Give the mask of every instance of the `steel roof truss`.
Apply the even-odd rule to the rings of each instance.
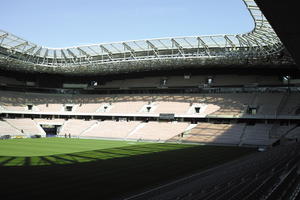
[[[134,58],[135,58],[135,52],[129,45],[124,42],[122,43],[124,47],[124,48],[130,51],[130,55]]]
[[[184,56],[184,54],[183,47],[173,38],[171,39],[173,46],[174,44],[177,48],[177,49],[182,56]]]
[[[108,54],[107,55],[111,61],[112,59],[112,52],[107,49],[107,48],[102,45],[100,45],[100,47],[102,50],[103,51]]]
[[[81,52],[81,53],[87,57],[88,57],[92,56],[85,51],[79,47],[76,48]]]
[[[210,54],[210,50],[207,44],[199,37],[197,37],[198,43],[198,47],[199,49],[201,44],[202,48],[203,46],[208,56],[212,56]]]
[[[19,44],[10,48],[10,50],[14,50],[19,48],[20,47],[28,45],[28,44],[27,40],[26,42]]]
[[[148,40],[146,40],[146,42],[150,48],[151,48],[154,53],[157,58],[158,56],[158,48],[152,43]]]

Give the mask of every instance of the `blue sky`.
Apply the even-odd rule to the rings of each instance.
[[[243,33],[252,30],[254,25],[253,21],[242,0],[1,0],[0,5],[1,9],[0,16],[0,29],[7,31],[39,45],[50,47],[66,47],[78,45],[139,39],[143,39],[164,37],[187,36],[217,34]]]

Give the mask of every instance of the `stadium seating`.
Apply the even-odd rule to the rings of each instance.
[[[40,127],[36,124],[34,120],[23,118],[19,118],[17,119],[6,119],[6,122],[16,129],[20,132],[27,135],[34,135],[36,134],[41,135],[45,135],[45,134]]]
[[[254,105],[258,107],[258,113],[264,115],[276,115],[279,105],[283,97],[283,94],[281,93],[261,93],[257,94],[253,104]]]
[[[64,105],[71,104],[73,107],[72,112],[88,113],[103,112],[100,107],[104,105],[110,105],[109,113],[136,113],[143,112],[142,107],[151,103],[151,108],[150,113],[156,113],[154,114],[164,113],[187,114],[196,114],[189,110],[192,107],[200,104],[204,106],[209,105],[208,109],[200,109],[200,114],[205,115],[209,114],[216,115],[234,116],[243,114],[246,109],[247,105],[251,104],[251,100],[254,96],[254,94],[206,94],[184,95],[162,95],[164,94],[156,95],[94,95],[75,95],[69,98],[62,95],[52,95],[48,94],[38,95],[33,93],[31,94],[27,93],[26,96],[22,96],[22,93],[11,93],[1,91],[1,105],[0,109],[10,111],[28,111],[27,106],[29,104],[33,105],[32,111],[41,112],[64,112]]]
[[[213,115],[237,116],[241,115],[245,112],[247,105],[251,104],[251,100],[252,100],[254,95],[249,93],[243,94],[233,93],[235,94],[214,94],[204,95],[202,96],[204,97],[196,99],[202,103],[211,104],[216,105],[220,107],[220,109],[212,114]]]
[[[238,118],[244,116],[248,117],[247,108],[252,106],[257,108],[257,112],[250,117],[272,116],[281,115],[297,115],[299,94],[269,93],[246,93],[182,94],[127,94],[105,95],[72,95],[50,94],[28,93],[0,91],[0,111],[5,113],[8,112],[26,114],[31,112],[38,113],[53,114],[57,113],[80,114],[93,114],[101,116],[111,116],[103,122],[97,121],[86,121],[78,119],[70,119],[66,121],[58,122],[55,124],[63,126],[59,135],[71,133],[75,137],[94,137],[142,140],[158,140],[163,141],[171,139],[175,139],[177,135],[185,131],[186,125],[185,123],[162,123],[150,121],[149,123],[133,122],[116,122],[114,117],[120,117],[128,115],[132,117],[146,116],[154,116],[158,117],[160,113],[170,113],[180,117],[189,117]],[[222,124],[201,123],[195,128],[190,131],[190,135],[186,134],[183,138],[177,138],[177,140],[188,142],[215,143],[241,145],[270,145],[275,139],[279,139],[289,127],[279,127],[275,124],[247,126],[244,124]],[[23,130],[27,134],[42,134],[39,127],[35,126],[45,119],[25,120],[23,125],[20,119],[10,119],[14,125],[18,130]],[[50,120],[46,123],[54,124],[55,120]],[[198,80],[204,77],[192,77]],[[168,128],[169,124],[174,130]],[[161,130],[151,132],[150,130]],[[172,76],[167,82],[171,81]],[[29,126],[36,127],[31,129]],[[31,104],[32,108],[28,109]],[[231,80],[223,80],[227,82]],[[67,109],[68,105],[71,109]],[[120,126],[124,128],[116,128]]]
[[[78,106],[77,107],[75,110],[75,112],[84,113],[93,113],[98,112],[96,111],[100,108],[102,104],[100,102],[99,104],[93,103],[87,103],[85,104],[81,104]]]
[[[63,111],[63,105],[61,104],[41,104],[36,106],[40,112],[58,112]]]
[[[126,101],[124,102],[115,102],[111,104],[111,107],[109,111],[107,112],[112,113],[139,113],[143,107],[143,106],[147,104],[147,102],[139,101],[132,101],[126,102]]]
[[[288,134],[287,132],[286,138],[295,139],[295,138],[300,139],[300,126],[298,126],[294,127]]]
[[[129,134],[127,138],[129,139],[142,140],[148,140],[163,141],[168,140],[173,137],[185,131],[186,129],[189,125],[189,123],[177,122],[150,122],[146,123],[143,123],[135,130]]]
[[[25,111],[26,109],[26,107],[21,105],[3,105],[1,106],[3,110],[16,111]]]
[[[253,126],[247,126],[244,132],[244,135],[241,142],[244,145],[269,145],[273,143],[271,142],[275,142],[271,139],[270,138],[270,131],[272,127],[272,124],[256,124]]]
[[[279,139],[281,135],[291,128],[291,126],[281,126],[277,127],[274,130],[271,128],[275,125],[271,124],[263,124],[247,125],[244,123],[231,124],[213,123],[202,122],[190,130],[186,131],[183,135],[178,135],[170,139],[170,141],[179,142],[206,143],[219,144],[242,145],[267,146]],[[273,136],[270,136],[270,131],[271,129],[274,131]]]
[[[292,94],[287,94],[287,96],[283,105],[280,111],[279,110],[279,114],[284,115],[297,115],[296,111],[297,111],[298,108],[300,108],[300,104],[299,100],[300,98],[300,94],[296,93],[290,93]]]
[[[285,199],[284,196],[291,197],[299,196],[298,191],[293,193],[288,191],[295,191],[299,183],[299,177],[297,174],[297,162],[299,159],[299,146],[294,144],[277,147],[263,153],[249,155],[237,162],[231,162],[208,170],[203,173],[197,173],[151,190],[152,191],[141,193],[136,199],[178,199],[182,200],[195,199],[218,199],[222,200],[233,199]]]
[[[204,123],[200,123],[195,127],[188,131],[181,137],[174,138],[172,139],[177,139],[183,142],[193,142],[208,143],[212,143],[219,144],[217,143],[226,144],[233,144],[237,145],[240,143],[242,132],[243,134],[243,129],[245,128],[245,124],[224,124]]]
[[[67,135],[71,134],[73,138],[74,137],[82,135],[86,131],[92,126],[96,124],[98,122],[93,120],[89,121],[74,119],[70,119],[64,123],[58,135],[60,136],[64,136],[66,133]]]
[[[0,120],[0,136],[7,135],[24,135],[20,130],[15,127],[11,125],[5,121]]]
[[[32,133],[34,128],[38,124],[58,124],[62,126],[58,135],[59,136],[63,137],[70,134],[74,137],[89,138],[96,138],[117,139],[126,140],[124,139],[135,140],[143,140],[160,141],[164,141],[169,139],[185,131],[189,125],[189,123],[184,122],[153,122],[143,123],[139,121],[110,121],[112,120],[101,121],[91,120],[89,121],[77,119],[61,120],[56,119],[52,120],[39,119],[35,120],[36,124],[33,124],[33,121],[29,119],[18,119],[18,121],[22,121],[22,126],[21,123],[17,121],[18,128],[23,127],[26,133]],[[10,122],[15,123],[15,121],[9,120]],[[24,121],[26,123],[24,126]],[[30,126],[32,126],[29,131]]]
[[[118,121],[120,122],[112,121],[101,121],[96,123],[80,135],[83,137],[87,137],[96,138],[96,137],[101,138],[112,138],[125,139],[129,133],[135,129],[140,123],[141,122],[135,121],[128,121],[130,122],[124,121]]]
[[[282,124],[282,125],[278,123],[275,123],[272,127],[270,131],[270,138],[277,139],[279,139],[283,137],[286,137],[287,134],[297,126],[297,124]]]
[[[170,102],[166,101],[166,102],[159,101],[155,101],[154,105],[153,103],[152,113],[158,113],[156,114],[163,113],[167,113],[182,114],[186,114],[188,111],[190,107],[190,104],[186,102]]]
[[[244,115],[248,106],[252,106],[257,107],[257,115],[297,115],[296,111],[299,107],[298,102],[299,94],[291,94],[286,97],[283,93],[234,93],[212,94],[198,94],[182,95],[174,94],[166,95],[162,94],[148,95],[74,95],[70,98],[60,95],[26,93],[25,97],[22,93],[0,91],[1,97],[0,110],[11,111],[56,112],[65,112],[65,106],[70,104],[73,109],[67,112],[90,113],[104,112],[103,105],[109,105],[107,113],[146,113],[147,111],[144,106],[150,105],[151,108],[149,113],[157,114],[161,113],[190,114],[196,114],[194,110],[194,106],[200,106],[200,114],[203,116],[207,115],[233,117]],[[32,110],[28,110],[28,105],[33,105]],[[201,109],[205,107],[207,109]]]

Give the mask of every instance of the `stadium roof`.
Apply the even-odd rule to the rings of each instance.
[[[7,32],[0,29],[0,68],[11,70],[18,70],[35,72],[56,73],[71,74],[94,73],[104,74],[151,70],[168,69],[190,65],[199,67],[205,65],[221,65],[225,66],[230,65],[254,64],[261,63],[267,57],[278,55],[284,48],[282,43],[265,17],[257,5],[254,0],[243,0],[253,19],[255,24],[254,29],[248,33],[181,37],[175,37],[127,41],[86,45],[61,48],[49,48],[38,45]]]
[[[300,65],[300,36],[298,27],[299,25],[299,20],[300,16],[298,2],[293,0],[280,1],[266,0],[260,1],[256,0],[257,4],[262,10],[264,14],[270,22],[275,31],[299,67]]]

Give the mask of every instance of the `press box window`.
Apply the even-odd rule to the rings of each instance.
[[[256,107],[248,107],[247,112],[247,114],[253,115],[257,114],[258,108]]]
[[[73,108],[73,106],[66,106],[65,109],[65,111],[67,111],[71,112]]]
[[[33,105],[27,105],[27,109],[30,110],[32,110],[33,109]]]

